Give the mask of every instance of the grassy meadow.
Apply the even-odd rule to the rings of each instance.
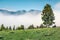
[[[0,31],[0,40],[60,40],[60,28],[41,28],[37,29],[32,29],[20,30],[13,30],[15,31],[10,30]]]

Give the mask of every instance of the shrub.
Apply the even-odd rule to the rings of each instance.
[[[52,27],[55,28],[57,26],[55,25]]]
[[[16,30],[20,30],[21,29],[20,26],[16,28]]]
[[[42,23],[40,26],[40,28],[46,28],[46,25],[45,27]]]
[[[19,28],[24,29],[24,25],[20,25],[22,26]]]
[[[42,23],[40,26],[40,28],[43,28],[44,27]]]
[[[37,28],[40,28],[40,26],[37,26]]]
[[[24,29],[24,25],[22,25],[18,27],[15,29],[18,30]]]
[[[33,24],[29,26],[28,29],[34,29],[34,25]]]

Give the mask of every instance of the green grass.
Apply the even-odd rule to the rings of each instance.
[[[9,31],[0,31],[0,40],[60,40],[60,28],[42,28],[38,29],[33,29],[21,30]]]

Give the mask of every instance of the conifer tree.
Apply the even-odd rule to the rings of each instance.
[[[50,5],[48,4],[47,3],[42,12],[42,19],[44,26],[45,24],[47,28],[48,27],[55,23],[54,21],[55,19],[53,11]]]

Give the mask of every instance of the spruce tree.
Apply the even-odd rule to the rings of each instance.
[[[20,25],[22,26],[19,28],[24,29],[24,25]]]
[[[10,25],[9,30],[12,30],[11,26]]]
[[[48,27],[55,23],[54,21],[55,19],[53,11],[50,5],[48,4],[47,3],[42,12],[42,19],[44,26],[45,24],[47,28]]]
[[[2,24],[0,30],[2,30],[0,31],[5,30],[5,28],[4,24]]]
[[[13,30],[15,30],[15,26],[14,24]]]

